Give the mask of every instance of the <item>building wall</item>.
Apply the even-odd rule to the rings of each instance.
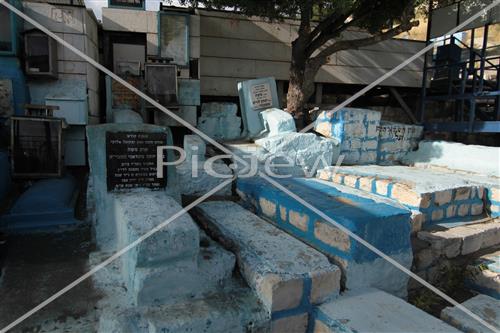
[[[279,80],[288,80],[291,54],[291,41],[296,37],[297,21],[288,20],[270,23],[256,17],[249,18],[244,16],[223,12],[199,10],[200,20],[200,43],[201,95],[237,96],[236,82],[241,80],[265,76],[273,76]],[[425,46],[423,42],[394,39],[356,50],[341,51],[331,57],[329,63],[322,68],[316,77],[316,82],[324,83],[369,84],[380,76],[417,52]],[[384,85],[400,87],[421,87],[421,70],[423,66],[423,56],[386,81]],[[358,38],[367,35],[360,31],[348,31],[346,38]]]
[[[24,12],[63,39],[95,60],[99,60],[98,41],[98,29],[97,22],[92,12],[83,7],[59,5],[53,5],[45,3],[24,2]],[[30,80],[28,83],[33,104],[44,104],[43,97],[52,90],[64,86],[80,94],[83,86],[83,93],[87,93],[89,123],[99,123],[99,75],[98,70],[74,53],[61,45],[57,45],[58,75],[57,81],[51,80]],[[34,29],[29,23],[25,23],[24,30]]]
[[[197,15],[190,15],[190,58],[200,58],[201,95],[210,96],[237,96],[237,81],[272,75],[278,80],[288,80],[291,55],[291,42],[295,37],[299,22],[291,20],[270,23],[259,17],[248,17],[231,13],[205,10],[197,10]],[[400,39],[393,39],[357,50],[342,51],[332,56],[328,64],[321,69],[316,78],[317,83],[369,84],[373,81],[426,46],[423,42]],[[108,8],[103,8],[103,29],[109,31],[128,31],[145,33],[147,37],[147,55],[158,55],[158,12]],[[400,87],[420,87],[423,57],[409,65],[386,81],[384,85]],[[365,36],[364,32],[357,30],[348,31],[346,38],[359,38]]]

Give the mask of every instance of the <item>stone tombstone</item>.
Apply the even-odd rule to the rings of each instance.
[[[154,133],[135,131],[125,131],[121,132],[106,132],[106,169],[107,191],[124,190],[136,188],[144,188],[157,189],[164,188],[166,184],[166,178],[157,178],[157,147],[166,145],[167,136],[166,133]]]
[[[261,114],[262,111],[272,108],[279,108],[279,101],[277,93],[276,83],[274,78],[270,77],[240,82],[238,84],[238,89],[242,116],[244,128],[244,136],[247,138],[254,138],[259,137],[262,132],[266,130],[264,124]]]
[[[87,126],[88,157],[90,170],[87,197],[88,215],[94,226],[94,231],[98,246],[104,249],[115,247],[119,226],[109,221],[115,221],[114,198],[129,193],[137,193],[137,200],[140,200],[140,193],[151,191],[164,191],[171,195],[176,197],[175,174],[175,169],[172,165],[167,167],[163,179],[157,179],[156,174],[156,164],[157,146],[172,146],[172,137],[169,128],[160,126],[138,123],[109,123]],[[166,150],[167,161],[174,161],[175,157],[172,150]]]

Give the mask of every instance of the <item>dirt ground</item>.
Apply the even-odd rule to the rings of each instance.
[[[87,259],[92,247],[90,240],[90,227],[82,226],[73,231],[63,232],[54,234],[14,235],[8,236],[7,253],[0,285],[0,328],[4,327],[64,287],[87,271]],[[97,292],[92,288],[91,281],[85,281],[80,285],[76,287],[34,315],[12,330],[12,332],[42,332],[54,329],[60,332],[76,332],[75,327],[80,333],[82,328],[88,326],[88,332],[92,332],[96,318],[92,318],[95,305],[99,298]]]

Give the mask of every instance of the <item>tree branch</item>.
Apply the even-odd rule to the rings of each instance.
[[[313,59],[318,59],[318,61],[325,59],[330,55],[339,51],[349,49],[358,49],[361,47],[370,45],[375,44],[380,42],[394,37],[404,32],[409,30],[414,27],[419,25],[419,21],[411,21],[402,23],[396,27],[388,30],[382,33],[374,35],[370,37],[352,40],[345,40],[339,41],[329,46],[324,49],[317,55]]]

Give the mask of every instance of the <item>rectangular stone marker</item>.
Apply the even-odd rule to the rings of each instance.
[[[241,111],[244,128],[244,136],[248,138],[254,138],[260,136],[265,129],[263,121],[260,113],[265,110],[271,108],[279,108],[279,101],[277,93],[276,83],[273,77],[244,81],[238,83],[238,90],[240,101]]]
[[[140,188],[160,189],[166,187],[166,177],[162,178],[157,178],[157,146],[162,146],[166,144],[167,137],[165,133],[131,132],[106,132],[106,158],[107,180],[107,191]]]

